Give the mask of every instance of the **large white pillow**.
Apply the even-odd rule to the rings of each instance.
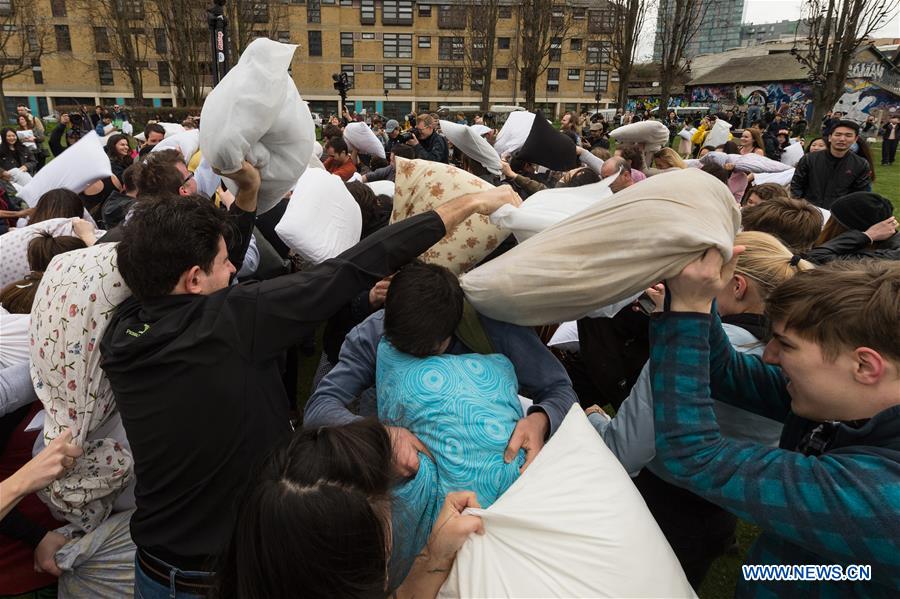
[[[471,129],[479,136],[483,136],[490,132],[491,128],[485,125],[481,124],[475,124],[471,125]]]
[[[757,185],[765,183],[775,183],[784,186],[791,184],[795,171],[794,167],[790,169],[781,172],[765,173],[760,173],[754,174],[753,184]]]
[[[629,476],[576,404],[572,407],[560,427],[522,476],[487,510],[469,510],[483,518],[484,535],[472,535],[460,549],[450,573],[438,596],[442,597],[696,597],[676,557]]]
[[[796,167],[797,164],[804,154],[804,150],[803,145],[798,142],[794,142],[785,149],[782,153],[780,161],[792,168]]]
[[[257,38],[246,47],[239,61],[206,98],[201,115],[200,138],[201,150],[211,166],[225,173],[236,172],[245,159],[260,169],[261,183],[258,198],[258,212],[263,213],[275,206],[295,184],[306,168],[313,153],[315,130],[308,107],[302,99],[288,71],[296,46],[277,42],[264,38]]]
[[[202,157],[194,173],[194,177],[197,187],[199,193],[211,198],[217,191],[222,181],[221,177],[213,171],[205,157]]]
[[[161,142],[152,148],[151,152],[154,152],[166,149],[176,149],[180,151],[184,157],[185,162],[189,162],[195,153],[199,150],[200,144],[200,131],[196,130],[186,130],[167,137]]]
[[[770,173],[783,172],[794,168],[779,161],[772,160],[767,157],[752,153],[741,156],[733,161],[735,171],[751,173]]]
[[[164,140],[172,136],[185,131],[184,127],[178,123],[160,122],[158,123],[165,131]],[[145,141],[145,137],[143,131],[134,137],[141,142]]]
[[[661,146],[667,144],[669,139],[669,130],[664,124],[658,121],[649,120],[630,124],[619,127],[610,132],[610,136],[621,143],[642,143],[651,146]]]
[[[511,112],[497,136],[495,141],[494,148],[498,155],[503,156],[508,153],[511,153],[520,148],[525,142],[531,131],[535,116],[534,112],[524,111]]]
[[[89,185],[97,180],[112,176],[110,161],[97,134],[91,131],[40,170],[19,193],[17,197],[26,202],[29,207],[34,207],[39,199],[49,190],[63,188],[80,193]]]
[[[317,264],[338,255],[359,242],[362,230],[362,216],[358,205],[340,178],[321,169],[307,169],[297,183],[284,215],[274,230],[286,245],[308,261]]]
[[[369,126],[362,122],[355,122],[347,125],[344,130],[343,137],[345,141],[351,148],[355,148],[360,154],[365,154],[382,158],[386,157],[384,147],[377,137],[372,131]]]
[[[366,183],[373,191],[377,195],[384,195],[393,198],[395,191],[395,182],[387,180],[380,181],[377,181]]]
[[[500,158],[495,148],[491,146],[489,142],[472,128],[466,125],[459,124],[444,120],[440,120],[441,131],[450,142],[464,154],[481,165],[492,174],[500,175]]]
[[[732,125],[723,119],[717,119],[715,124],[709,132],[703,143],[704,146],[710,146],[717,147],[724,144],[729,140],[730,132]]]

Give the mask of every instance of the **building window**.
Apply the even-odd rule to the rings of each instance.
[[[361,35],[362,40],[375,40],[375,37],[376,39],[375,33],[369,32],[363,32]]]
[[[375,4],[374,0],[361,0],[360,5],[360,23],[366,25],[375,24]]]
[[[71,51],[72,49],[68,25],[55,25],[54,27],[57,49],[57,51]]]
[[[507,37],[499,37],[497,40],[497,46],[499,50],[509,50],[511,43],[511,38]]]
[[[496,73],[495,80],[508,80],[509,76],[509,68],[497,68]]]
[[[403,34],[385,33],[383,36],[383,58],[412,58],[412,34]]]
[[[321,23],[321,5],[320,0],[309,0],[307,7],[307,23]],[[317,55],[321,56],[321,51]]]
[[[266,23],[269,21],[268,2],[254,2],[251,7],[252,13],[252,20],[256,23]]]
[[[588,12],[588,33],[610,33],[614,30],[615,16],[615,9],[606,9],[604,10],[592,10]]]
[[[583,45],[583,40],[578,38],[574,38],[570,40],[570,50],[574,52],[581,52]]]
[[[143,0],[116,0],[117,3],[124,17],[129,20],[140,20],[144,18],[144,11]]]
[[[110,47],[108,33],[106,27],[94,27],[93,30],[95,52],[100,53],[106,53],[110,52]]]
[[[576,7],[572,9],[572,13],[573,19],[581,20],[586,18],[586,8],[582,7]]]
[[[32,72],[35,84],[44,84],[42,69],[39,59],[35,59],[31,59]]]
[[[431,36],[418,36],[418,48],[431,48]]]
[[[608,72],[600,70],[585,70],[584,85],[583,90],[587,92],[606,91],[608,84]]]
[[[290,43],[290,31],[276,31],[276,40],[282,43]]]
[[[413,4],[412,0],[384,0],[382,8],[382,23],[385,25],[412,25],[413,21],[412,11],[413,9]]]
[[[169,65],[168,63],[163,61],[158,61],[157,68],[159,83],[162,86],[171,86],[171,81]]]
[[[340,32],[340,43],[341,57],[354,57],[353,32]]]
[[[412,89],[412,65],[384,65],[383,80],[384,88],[389,90],[393,89],[408,90]]]
[[[611,43],[604,41],[593,40],[588,42],[587,49],[587,57],[586,62],[589,64],[606,64],[610,63]]]
[[[438,27],[444,29],[462,29],[466,28],[466,11],[464,6],[450,5],[440,5],[438,15]]]
[[[66,4],[65,0],[51,0],[51,13],[53,17],[63,17],[67,16]]]
[[[161,28],[155,28],[154,31],[154,37],[156,53],[159,55],[163,55],[167,54],[167,38],[165,29]]]
[[[512,10],[511,6],[498,6],[498,18],[503,19],[508,19],[512,18]]]
[[[546,87],[547,91],[559,91],[560,68],[547,68],[547,82]]]
[[[351,88],[354,86],[355,76],[354,65],[342,64],[341,67],[341,72],[346,74],[348,79],[349,84]]]
[[[420,4],[418,7],[418,17],[431,17],[432,13],[432,9],[431,5],[425,4]]]
[[[374,64],[370,64],[368,65],[362,65],[362,71],[365,72],[375,72],[376,68]]]
[[[464,60],[464,37],[454,36],[456,37],[439,37],[439,60],[461,61]]]
[[[353,0],[340,0],[340,6],[347,7],[352,7],[353,3]]]
[[[418,79],[422,80],[426,80],[431,78],[431,67],[418,67],[417,72]]]
[[[459,91],[463,89],[463,67],[438,67],[438,90],[443,91]]]
[[[579,80],[580,78],[580,69],[576,68],[570,68],[568,69],[567,78],[569,80]]]
[[[36,27],[29,24],[26,28],[27,43],[31,52],[36,52],[39,50],[39,46]]]
[[[322,56],[322,32],[315,30],[308,30],[308,56]]]
[[[562,47],[562,39],[557,37],[551,39],[549,54],[549,58],[551,62],[557,62],[561,61]]]
[[[473,69],[471,74],[470,85],[470,91],[481,91],[483,87],[484,83],[484,79],[483,70],[479,69]]]
[[[100,84],[103,85],[114,85],[114,81],[111,61],[101,60],[97,62]]]

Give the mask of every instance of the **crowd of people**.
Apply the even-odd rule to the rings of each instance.
[[[354,247],[316,265],[304,259],[275,231],[293,200],[291,191],[270,210],[258,211],[261,170],[247,161],[206,194],[197,179],[202,155],[160,145],[172,129],[150,122],[135,141],[124,107],[62,115],[52,133],[22,105],[15,128],[3,128],[0,152],[0,422],[0,594],[33,593],[59,585],[59,596],[216,597],[436,597],[469,535],[486,533],[473,509],[487,507],[529,469],[576,404],[631,478],[696,593],[716,559],[733,548],[739,518],[761,528],[747,564],[871,564],[871,581],[740,580],[739,596],[890,596],[900,583],[900,297],[900,233],[891,200],[872,191],[876,170],[866,137],[882,137],[882,164],[893,165],[900,128],[898,116],[861,125],[830,112],[821,137],[806,143],[806,122],[777,112],[664,115],[667,142],[616,141],[622,127],[656,123],[649,113],[565,114],[542,148],[564,148],[566,157],[517,150],[484,157],[503,135],[495,116],[417,114],[399,120],[345,113],[328,118],[309,166],[338,176],[358,207],[363,227]],[[638,194],[647,180],[697,168],[720,180],[742,217],[731,258],[712,247],[638,296],[572,322],[522,326],[478,313],[466,298],[456,272],[417,258],[470,219],[572,187]],[[460,194],[408,218],[395,212],[391,192],[409,161],[451,166],[471,174],[484,191]],[[50,159],[79,149],[79,140],[92,131],[102,138],[111,174],[79,189],[52,189],[29,206],[17,198]],[[456,399],[463,388],[479,390],[486,417],[500,420],[488,445],[472,431],[451,431]],[[470,479],[427,489],[439,500],[410,525],[409,481],[464,463]],[[314,353],[319,331],[322,349],[308,402],[296,407],[298,356]],[[363,153],[347,133],[363,121],[384,151]],[[796,154],[791,178],[774,183],[762,173],[787,171],[782,160]],[[480,263],[489,262],[518,244],[509,234]],[[574,344],[553,342],[562,329],[576,332]],[[186,119],[177,130],[197,130],[199,119]],[[667,226],[647,213],[647,227]],[[90,562],[95,574],[78,574]]]

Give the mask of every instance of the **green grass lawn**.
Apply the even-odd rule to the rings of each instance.
[[[892,166],[880,166],[881,148],[881,142],[872,145],[872,151],[875,158],[876,166],[875,173],[876,179],[873,185],[873,191],[886,197],[893,203],[895,215],[900,215],[900,161],[895,162]]]

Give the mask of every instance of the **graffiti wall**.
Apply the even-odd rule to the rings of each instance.
[[[872,115],[879,119],[883,118],[887,115],[900,112],[900,97],[876,85],[865,79],[848,79],[844,93],[832,109],[845,114],[846,118],[857,121],[864,121],[868,115]]]
[[[626,111],[634,112],[640,104],[644,110],[651,110],[658,107],[660,98],[657,96],[637,96],[635,97],[629,97],[626,107]],[[669,98],[668,107],[676,107],[689,106],[688,98],[681,96],[673,96]]]

